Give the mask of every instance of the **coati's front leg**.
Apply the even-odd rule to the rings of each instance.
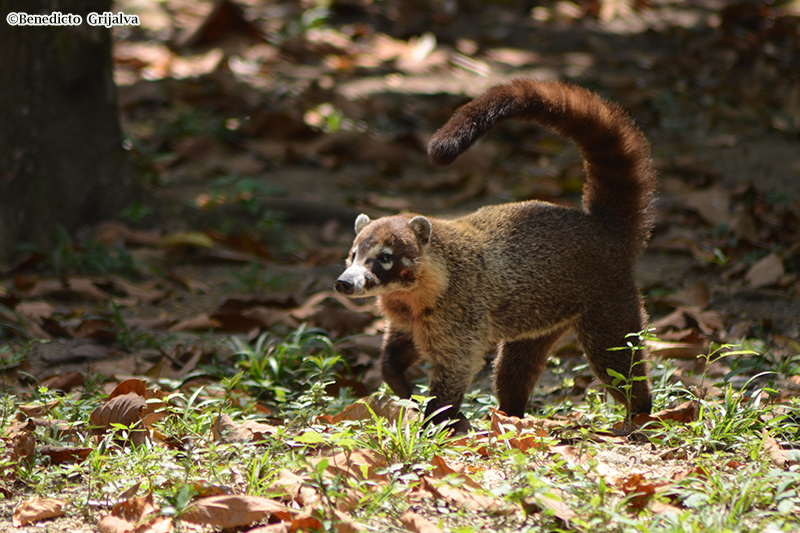
[[[567,328],[562,328],[537,338],[523,339],[511,342],[504,342],[500,345],[498,357],[495,362],[494,373],[494,387],[499,403],[499,410],[511,416],[524,417],[529,397],[536,383],[546,367],[548,354],[551,348],[565,332]]]
[[[432,363],[429,380],[429,395],[433,398],[428,402],[425,412],[425,418],[429,419],[428,424],[437,424],[449,420],[457,433],[464,433],[471,429],[467,419],[459,410],[465,394],[472,382],[474,377],[484,365],[484,344],[478,339],[466,339],[464,331],[438,337],[440,342],[430,348],[430,358]]]
[[[420,354],[414,344],[411,332],[403,330],[395,325],[389,324],[385,333],[382,350],[382,375],[384,380],[399,398],[408,399],[412,396],[413,390],[405,375],[405,371],[420,359]]]
[[[459,434],[468,432],[471,426],[464,415],[459,411],[465,394],[474,377],[474,373],[470,373],[467,369],[452,368],[434,363],[431,368],[429,386],[429,396],[433,396],[426,406],[425,415],[426,425],[432,424],[436,425],[446,421],[450,421],[450,426]]]

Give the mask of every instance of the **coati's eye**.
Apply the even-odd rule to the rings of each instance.
[[[392,260],[392,254],[387,252],[383,252],[378,258],[380,262],[385,263],[390,263]]]
[[[352,262],[353,260],[354,262],[356,255],[356,250],[352,251],[350,258]]]

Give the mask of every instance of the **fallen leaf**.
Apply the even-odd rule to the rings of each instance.
[[[193,523],[213,526],[225,529],[251,525],[255,522],[273,517],[283,521],[291,520],[291,512],[285,505],[270,499],[256,496],[244,495],[224,495],[205,498],[198,500],[189,506],[181,516],[182,520]]]
[[[67,300],[88,300],[100,302],[104,302],[109,300],[109,296],[95,285],[93,280],[84,278],[74,278],[61,281],[59,280],[43,280],[38,283],[31,289],[22,293],[27,297],[32,298],[49,298]]]
[[[352,520],[350,516],[343,512],[334,508],[333,512],[337,519],[335,526],[337,533],[358,533],[368,530],[365,526]]]
[[[647,340],[645,344],[649,353],[653,356],[676,359],[696,360],[698,356],[706,353],[708,341],[704,340],[697,343],[674,342],[670,342]]]
[[[145,400],[141,395],[131,392],[113,398],[95,409],[90,416],[90,421],[96,433],[103,433],[112,427],[112,424],[118,424],[131,428],[130,435],[131,442],[136,446],[144,444],[147,435],[141,426],[143,414],[147,412],[147,405]]]
[[[401,516],[400,521],[407,530],[413,533],[441,533],[442,530],[424,517],[411,511],[407,512]]]
[[[264,440],[267,435],[274,435],[278,433],[278,428],[270,425],[257,422],[253,420],[248,420],[240,424],[235,423],[228,415],[222,414],[217,417],[212,426],[212,433],[215,441],[232,443],[255,442]]]
[[[36,438],[32,431],[24,431],[15,435],[12,442],[11,460],[19,462],[23,461],[29,461],[33,460],[35,453]]]
[[[436,477],[442,478],[446,476],[455,475],[460,480],[470,487],[476,489],[481,489],[480,485],[470,477],[464,473],[463,468],[456,468],[452,466],[442,457],[438,455],[434,455],[431,462],[434,467],[430,474]]]
[[[374,414],[396,424],[402,420],[404,425],[416,419],[421,415],[417,409],[402,404],[395,398],[391,396],[380,396],[373,395],[361,399],[345,408],[345,409],[331,418],[330,423],[338,423],[344,420],[372,420]]]
[[[213,320],[208,314],[204,313],[193,318],[181,321],[169,328],[169,332],[194,331],[206,331],[216,329],[221,325],[218,321]]]
[[[68,372],[58,375],[46,377],[40,381],[40,386],[45,386],[52,390],[59,390],[65,392],[69,392],[75,389],[83,386],[86,378],[82,373],[76,372]]]
[[[753,265],[744,277],[745,281],[752,287],[762,287],[777,284],[785,273],[785,269],[781,260],[777,254],[771,253]]]
[[[334,475],[343,474],[357,480],[368,479],[376,480],[385,478],[384,474],[377,474],[376,470],[387,467],[385,458],[370,449],[355,449],[357,450],[339,452],[332,456],[319,456],[311,459],[310,463],[314,466],[324,460],[328,462],[327,472]]]
[[[14,312],[33,320],[38,320],[44,318],[50,318],[56,308],[51,304],[46,302],[39,301],[37,302],[21,302],[14,307],[13,308]]]
[[[526,505],[536,508],[540,508],[549,509],[553,514],[567,525],[576,517],[575,513],[564,501],[564,492],[557,488],[553,488],[545,493],[536,493],[524,499]]]
[[[680,195],[679,200],[687,207],[697,212],[703,219],[712,224],[716,225],[729,223],[732,217],[730,209],[732,192],[728,189],[718,186],[709,189],[693,191]]]
[[[131,533],[136,529],[136,525],[118,517],[108,514],[101,517],[97,524],[98,530],[102,533]]]
[[[40,446],[42,447],[37,447],[36,452],[41,455],[46,455],[50,457],[50,461],[54,464],[71,463],[79,463],[85,460],[92,451],[92,448],[80,447],[46,446]]]
[[[786,452],[766,430],[762,430],[762,435],[764,439],[763,446],[764,451],[768,453],[771,461],[780,468],[787,468],[797,463],[797,462],[789,459]]]
[[[637,473],[631,475],[624,479],[620,485],[622,491],[628,499],[628,505],[633,508],[638,509],[643,509],[656,493],[657,485],[649,481],[641,474]]]
[[[59,499],[41,499],[35,498],[21,502],[14,510],[12,523],[16,527],[20,527],[34,522],[62,516],[66,514],[65,508],[66,502]]]
[[[296,501],[300,506],[309,506],[319,499],[319,495],[316,489],[311,486],[306,484],[307,478],[297,475],[286,469],[282,469],[278,474],[278,478],[272,483],[268,489],[270,493],[276,493],[285,495],[284,500]]]
[[[689,400],[674,408],[663,410],[652,414],[640,413],[631,420],[636,427],[641,427],[648,424],[650,428],[657,426],[661,422],[665,420],[673,420],[680,423],[689,423],[696,419],[699,407],[699,403],[695,400]]]
[[[57,406],[61,404],[62,400],[60,399],[54,399],[43,404],[39,403],[24,404],[18,406],[19,411],[27,416],[32,418],[36,417],[40,417],[48,413]]]
[[[111,321],[103,319],[88,319],[82,321],[72,334],[77,338],[95,340],[100,341],[111,341],[116,338],[115,325]]]
[[[150,493],[145,496],[124,500],[116,504],[112,509],[112,514],[129,521],[136,523],[141,523],[146,520],[148,516],[153,515],[158,511],[158,507],[155,505],[152,493]]]
[[[510,506],[506,505],[503,501],[493,497],[474,493],[474,489],[467,490],[460,487],[452,486],[446,482],[425,476],[421,480],[421,486],[436,497],[445,500],[450,505],[457,509],[485,512],[492,514],[507,514],[513,512]]]

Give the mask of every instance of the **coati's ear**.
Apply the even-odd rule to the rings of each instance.
[[[425,216],[416,216],[410,220],[408,224],[416,236],[421,245],[425,245],[429,243],[431,234],[431,223]]]
[[[367,225],[372,221],[368,216],[364,214],[359,214],[355,221],[355,232],[357,236],[364,228]]]

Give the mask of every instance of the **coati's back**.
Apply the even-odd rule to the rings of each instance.
[[[638,254],[649,237],[653,222],[652,201],[657,179],[649,161],[649,143],[624,110],[612,103],[605,102],[593,93],[580,87],[522,79],[516,79],[508,83],[492,87],[486,93],[458,109],[447,123],[435,133],[428,145],[429,158],[437,167],[449,164],[497,124],[508,119],[520,119],[534,122],[570,139],[578,146],[585,162],[586,178],[583,195],[584,209],[599,225],[615,236],[630,262]]]

